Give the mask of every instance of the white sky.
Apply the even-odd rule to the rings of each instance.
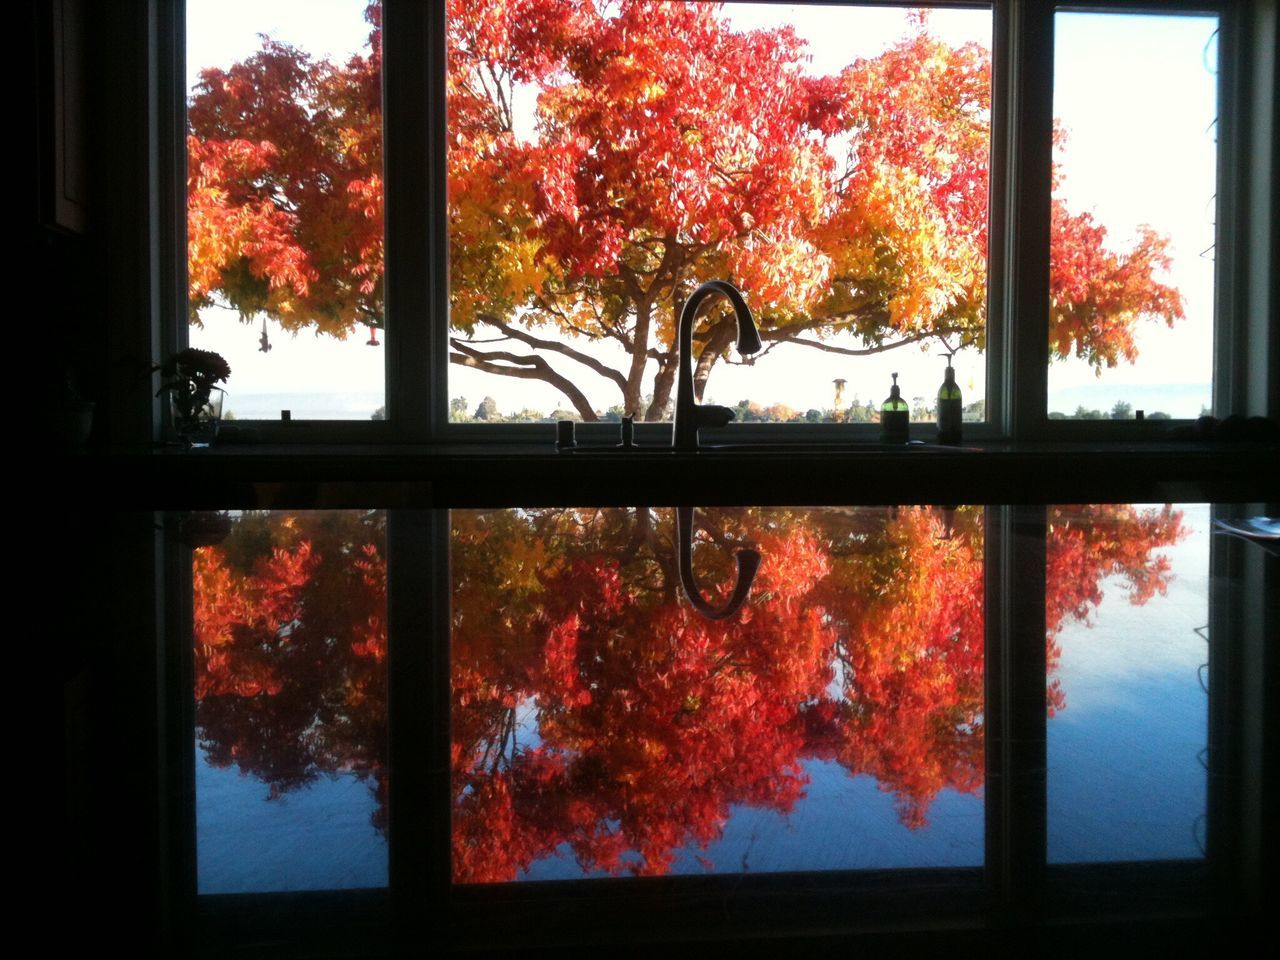
[[[1135,226],[1145,222],[1174,237],[1172,282],[1186,297],[1188,320],[1172,332],[1148,323],[1139,336],[1140,364],[1106,374],[1101,384],[1202,383],[1207,401],[1212,349],[1212,263],[1198,254],[1212,243],[1215,95],[1213,78],[1204,65],[1204,49],[1215,24],[1211,18],[1071,14],[1058,14],[1055,112],[1069,129],[1062,192],[1073,210],[1091,210],[1118,242],[1129,239]],[[367,347],[363,329],[344,342],[305,333],[293,338],[269,323],[273,351],[257,353],[261,322],[243,327],[232,311],[211,311],[204,331],[191,330],[191,343],[219,350],[233,367],[228,406],[242,415],[275,415],[272,401],[260,412],[244,408],[251,394],[381,393],[384,350]],[[729,404],[745,397],[764,403],[783,401],[800,410],[832,405],[834,378],[848,379],[845,398],[880,401],[887,394],[891,371],[900,371],[904,397],[934,396],[945,361],[913,346],[870,358],[847,358],[800,347],[780,347],[753,367],[718,365],[707,388],[710,399]],[[341,58],[362,47],[369,28],[362,19],[364,0],[188,0],[188,79],[193,84],[202,65],[229,65],[259,49],[258,32],[293,43],[318,57]],[[910,30],[903,11],[883,8],[820,8],[789,4],[729,4],[725,11],[735,26],[746,30],[787,21],[811,44],[813,73],[833,73],[858,57],[875,55]],[[473,409],[485,395],[493,395],[504,412],[528,406],[546,412],[569,403],[550,386],[450,367],[449,396],[465,396]],[[933,11],[930,32],[953,44],[974,40],[990,44],[990,14],[985,10]],[[567,362],[558,366],[586,391],[599,410],[621,401],[615,387]],[[1055,364],[1050,371],[1050,393],[1100,384],[1084,364]],[[984,394],[982,355],[957,356],[957,376],[967,402]],[[288,400],[296,416],[307,416],[305,399]],[[365,401],[345,415],[366,417]],[[317,402],[316,409],[333,410],[333,402]],[[1170,413],[1194,416],[1198,407]]]
[[[1212,69],[1216,67],[1215,19],[1208,17],[1059,13],[1056,19],[1055,112],[1069,135],[1060,165],[1065,175],[1060,193],[1073,211],[1091,210],[1117,241],[1129,242],[1137,225],[1147,223],[1172,238],[1170,250],[1174,265],[1168,281],[1184,295],[1186,319],[1170,331],[1161,324],[1143,322],[1137,341],[1140,357],[1137,367],[1122,366],[1102,374],[1101,383],[1204,383],[1206,404],[1212,373],[1214,199],[1216,91]],[[1051,365],[1049,392],[1098,381],[1084,363]]]

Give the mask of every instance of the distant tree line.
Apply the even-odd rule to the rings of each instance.
[[[879,421],[879,404],[863,402],[856,397],[848,407],[811,408],[802,411],[780,402],[767,405],[745,399],[729,405],[739,423],[875,423]],[[456,423],[548,423],[563,420],[582,421],[578,411],[561,408],[546,413],[526,407],[517,412],[503,413],[494,398],[487,396],[473,410],[465,396],[451,399],[449,407],[449,420]],[[914,397],[912,407],[912,418],[918,421],[933,420],[936,408],[922,397]],[[979,400],[964,406],[964,418],[971,421],[983,420],[985,413],[985,401]],[[601,422],[620,422],[625,409],[619,404],[595,413]],[[372,419],[383,419],[385,408],[379,408]],[[673,411],[668,409],[666,418],[670,419]]]
[[[876,423],[879,419],[879,404],[862,401],[856,396],[847,408],[810,408],[803,412],[784,403],[762,404],[745,399],[731,405],[739,423],[833,423]],[[466,397],[451,398],[449,409],[450,422],[511,423],[551,423],[563,420],[581,421],[583,417],[575,410],[559,408],[547,413],[526,407],[516,412],[502,414],[494,397],[487,396],[472,410]],[[1118,400],[1108,412],[1079,405],[1071,415],[1057,410],[1048,414],[1050,420],[1131,420],[1135,418],[1132,404]],[[916,396],[911,401],[912,421],[921,422],[935,419],[936,407],[924,397]],[[985,417],[985,400],[977,400],[964,406],[964,421],[982,421]],[[596,412],[597,419],[604,422],[620,422],[624,408],[619,404]],[[1168,420],[1172,417],[1162,410],[1143,414],[1146,420]],[[385,406],[376,410],[370,419],[385,420]],[[1208,408],[1202,408],[1201,415],[1210,415]],[[672,417],[668,409],[667,420]]]
[[[1089,409],[1080,404],[1073,414],[1066,414],[1059,411],[1049,412],[1048,419],[1055,420],[1075,419],[1080,420],[1129,420],[1136,419],[1132,405],[1125,401],[1117,401],[1109,412],[1096,409]],[[1144,414],[1145,419],[1152,420],[1167,420],[1172,419],[1168,413],[1161,411],[1156,411]],[[1202,416],[1210,412],[1206,409],[1201,409]]]

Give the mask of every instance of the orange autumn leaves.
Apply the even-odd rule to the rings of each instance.
[[[263,38],[261,50],[226,70],[206,68],[188,104],[188,273],[191,322],[200,324],[199,310],[218,301],[236,309],[245,321],[264,313],[292,332],[307,328],[342,337],[357,324],[382,325],[384,262],[380,6],[374,3],[367,12],[371,23],[368,51],[341,64],[315,60],[292,45]]]
[[[269,786],[271,796],[278,796],[328,775],[346,771],[367,780],[381,802],[386,799],[386,581],[384,516],[376,513],[327,511],[295,515],[249,514],[234,519],[230,536],[218,545],[198,547],[193,554],[194,654],[197,739],[212,764],[236,766]],[[385,801],[373,815],[376,826],[385,825]]]
[[[952,47],[929,34],[926,17],[886,51],[828,76],[810,75],[807,45],[788,28],[742,32],[718,4],[576,0],[448,0],[446,94],[451,361],[499,375],[553,381],[586,420],[597,416],[581,385],[602,376],[629,412],[653,419],[663,417],[676,368],[675,319],[691,285],[709,277],[729,277],[747,292],[768,344],[851,333],[872,352],[936,336],[957,344],[985,346],[991,91],[991,53],[975,44]],[[250,317],[263,312],[294,331],[310,327],[335,336],[384,321],[380,5],[371,3],[369,47],[342,63],[318,61],[276,40],[228,70],[205,70],[189,106],[189,270],[192,311],[219,301]],[[1079,355],[1098,368],[1135,359],[1135,325],[1146,316],[1173,323],[1183,315],[1179,293],[1160,280],[1168,268],[1167,240],[1145,229],[1130,249],[1115,248],[1100,225],[1056,202],[1053,209],[1051,355]],[[530,340],[548,333],[608,342],[627,356],[613,365],[587,354]],[[724,323],[702,338],[699,384],[726,352],[732,335]],[[491,346],[495,332],[555,358],[558,370]]]
[[[833,673],[822,657],[835,638],[819,607],[802,602],[825,571],[821,549],[810,533],[801,530],[762,537],[758,544],[774,562],[763,566],[755,584],[760,599],[732,622],[707,621],[670,595],[662,570],[671,560],[664,546],[637,568],[615,549],[560,557],[534,588],[526,619],[513,625],[515,637],[531,639],[483,664],[470,655],[475,624],[455,605],[453,689],[454,877],[465,882],[510,880],[524,867],[567,843],[583,869],[656,875],[668,872],[679,850],[690,843],[703,848],[717,838],[735,802],[787,811],[802,795],[806,781],[799,763],[805,740],[797,706],[820,698]],[[455,543],[456,565],[467,564],[469,537],[484,534],[484,519],[463,518]],[[537,735],[525,729],[520,716],[537,708]],[[624,528],[627,518],[614,515],[602,522]]]
[[[837,763],[850,776],[872,776],[893,798],[900,822],[913,830],[927,825],[930,805],[941,791],[975,792],[982,786],[984,766],[983,509],[898,508],[701,510],[694,571],[714,603],[729,595],[737,547],[750,543],[764,558],[748,602],[735,618],[713,622],[698,616],[680,596],[671,510],[563,509],[456,511],[452,514],[450,677],[454,879],[460,882],[511,881],[540,859],[566,851],[585,872],[664,874],[686,855],[719,869],[710,852],[736,805],[787,813],[808,794],[807,762]],[[385,826],[387,671],[385,521],[379,513],[333,512],[293,516],[249,514],[235,519],[228,539],[194,554],[197,734],[212,763],[235,764],[282,794],[327,773],[349,771],[371,779],[380,800],[374,823]],[[1089,619],[1108,576],[1121,576],[1138,605],[1164,590],[1172,574],[1160,549],[1186,536],[1179,512],[1118,506],[1050,507],[1046,557],[1047,707],[1051,714],[1067,705],[1056,678],[1056,637],[1067,622]]]
[[[901,822],[912,830],[926,825],[929,805],[942,789],[973,792],[983,783],[984,668],[982,510],[864,509],[803,511],[705,511],[721,547],[717,564],[698,573],[728,595],[730,545],[748,538],[765,558],[751,600],[736,619],[718,623],[699,618],[675,593],[670,519],[650,510],[466,512],[454,516],[453,694],[454,876],[458,882],[502,882],[565,847],[583,871],[647,874],[668,872],[680,854],[694,852],[709,870],[706,848],[719,837],[735,804],[787,813],[807,792],[804,760],[835,761],[852,776],[871,775],[894,799]],[[1168,566],[1154,551],[1182,535],[1178,513],[1144,514],[1127,506],[1055,511],[1047,599],[1050,643],[1067,618],[1083,618],[1101,598],[1099,582],[1115,572],[1159,590]],[[494,563],[504,543],[519,544],[509,564]],[[1064,706],[1055,682],[1047,703],[1051,712]],[[1139,589],[1131,599],[1144,603],[1151,593]]]

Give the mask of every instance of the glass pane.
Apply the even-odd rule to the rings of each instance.
[[[686,298],[703,281],[727,278],[742,289],[760,327],[763,348],[744,364],[722,303],[710,305],[697,329],[695,387],[704,400],[736,408],[739,421],[875,421],[895,370],[914,419],[931,419],[946,369],[941,353],[953,351],[966,419],[984,420],[991,14],[983,9],[923,11],[883,7],[685,3],[567,4],[536,24],[483,0],[455,0],[449,21],[450,417],[456,421],[607,419],[669,420],[677,383],[677,317]]]
[[[455,883],[656,875],[982,865],[984,852],[983,510],[979,508],[719,508],[681,514],[670,508],[455,511],[451,514],[453,874]]]
[[[196,730],[196,816],[198,889],[201,894],[377,887],[387,884],[387,585],[385,513],[362,511],[305,511],[289,514],[194,514],[185,521],[184,540],[193,545]]]
[[[1056,175],[1053,194],[1052,291],[1048,409],[1052,418],[1132,419],[1140,409],[1148,417],[1195,418],[1211,406],[1214,310],[1214,253],[1216,209],[1216,17],[1058,13],[1055,18]]]
[[[1049,508],[1047,611],[1050,667],[1048,741],[1048,858],[1055,863],[1199,858],[1204,853],[1207,778],[1209,505],[1176,507],[1091,506]]]
[[[294,419],[365,419],[381,417],[385,406],[383,332],[383,233],[380,5],[359,0],[277,0],[271,3],[218,0],[191,0],[186,4],[188,87],[188,260],[191,346],[220,353],[231,367],[223,418],[280,419],[286,409]]]

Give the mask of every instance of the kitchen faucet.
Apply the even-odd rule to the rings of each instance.
[[[695,399],[692,368],[692,332],[699,308],[708,297],[717,293],[727,297],[734,309],[738,331],[737,350],[741,355],[751,355],[760,350],[762,345],[757,328],[744,298],[738,289],[726,281],[714,280],[702,283],[687,299],[679,317],[678,334],[679,363],[678,372],[678,385],[673,428],[673,449],[680,451],[696,451],[698,447],[698,430],[705,426],[717,427],[725,425],[736,417],[734,411],[724,406],[698,404]]]

